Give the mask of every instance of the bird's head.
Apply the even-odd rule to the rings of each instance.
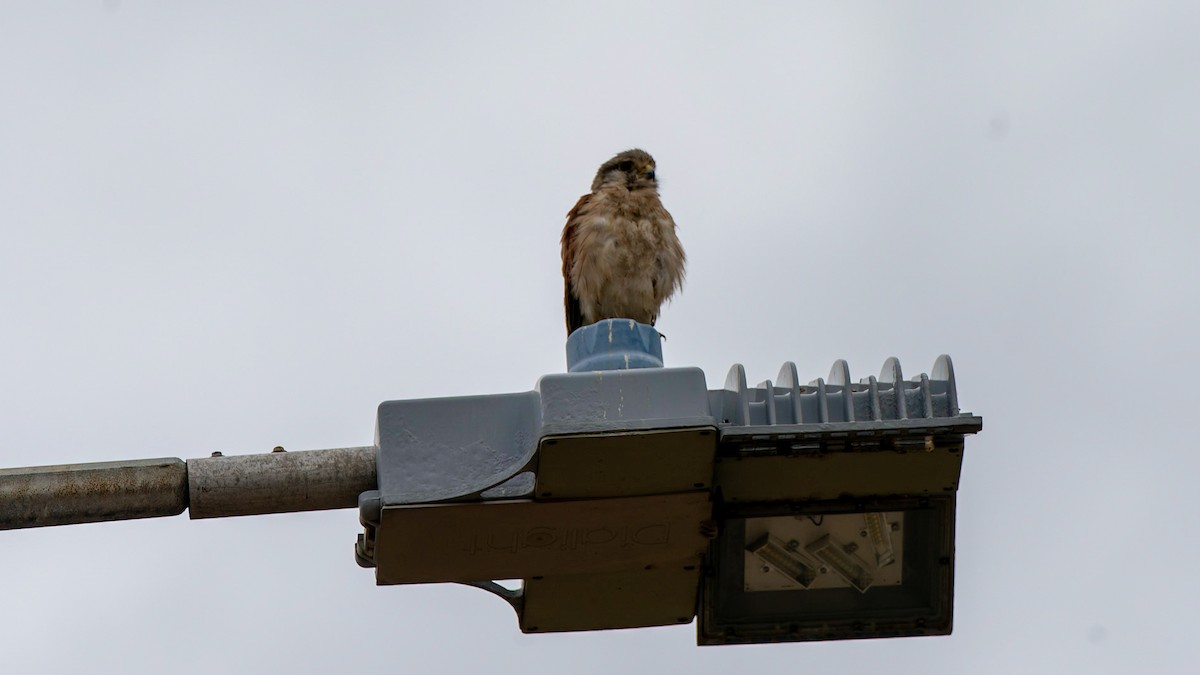
[[[616,185],[621,185],[630,190],[645,189],[656,189],[655,161],[649,153],[639,149],[631,149],[618,154],[603,164],[598,171],[592,185],[593,191],[605,186]]]

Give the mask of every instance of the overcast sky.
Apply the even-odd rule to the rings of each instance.
[[[962,407],[985,417],[985,432],[968,440],[959,495],[955,629],[950,637],[698,649],[693,626],[525,637],[504,602],[463,586],[380,587],[354,561],[355,510],[200,521],[177,518],[0,532],[0,670],[6,673],[431,672],[548,673],[1193,673],[1199,592],[1195,436],[1200,230],[1200,10],[1195,3],[870,3],[673,3],[119,2],[0,3],[0,467],[368,445],[380,400],[523,391],[565,366],[558,237],[566,214],[608,156],[636,145],[657,157],[663,202],[674,215],[690,260],[686,288],[660,317],[668,366],[699,365],[715,389],[735,361],[758,383],[792,359],[804,380],[826,376],[834,359],[847,358],[855,379],[875,373],[894,354],[910,376],[930,369],[938,353],[953,355]]]

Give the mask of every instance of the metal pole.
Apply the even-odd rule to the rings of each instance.
[[[189,508],[192,519],[357,507],[359,493],[377,488],[374,446],[291,452],[277,450],[271,453],[239,456],[220,456],[188,460],[169,458],[4,469],[0,469],[0,530],[178,515]]]
[[[0,530],[176,515],[184,511],[188,504],[187,470],[183,461],[175,457],[140,460],[0,469]]]
[[[187,460],[187,477],[191,519],[356,507],[360,492],[377,489],[375,446],[360,447],[293,452],[284,452],[280,449],[272,453],[240,456],[218,456]]]

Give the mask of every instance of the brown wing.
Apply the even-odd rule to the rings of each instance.
[[[579,300],[572,287],[571,278],[571,269],[574,265],[575,259],[575,250],[574,239],[576,235],[577,219],[585,208],[591,195],[585,195],[580,198],[575,206],[567,213],[567,221],[563,230],[561,240],[561,252],[563,265],[565,317],[568,335],[583,325],[583,319]]]

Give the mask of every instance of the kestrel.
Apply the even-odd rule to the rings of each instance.
[[[600,166],[592,185],[592,192],[581,197],[568,214],[561,241],[565,292],[564,300],[568,335],[580,327],[608,318],[625,318],[654,325],[662,304],[681,288],[684,280],[686,256],[676,233],[674,220],[662,205],[658,194],[654,159],[644,150],[632,149],[618,154]]]

